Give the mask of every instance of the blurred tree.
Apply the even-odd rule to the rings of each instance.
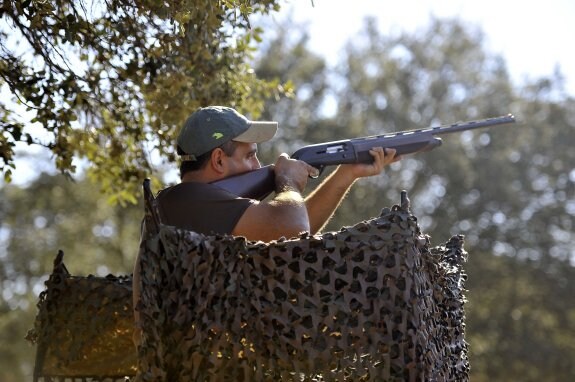
[[[52,263],[59,249],[63,249],[65,262],[72,275],[96,274],[102,277],[110,273],[123,275],[131,273],[138,249],[140,222],[143,216],[143,207],[131,204],[126,207],[110,205],[103,194],[88,180],[71,182],[62,175],[51,176],[43,174],[25,189],[10,184],[0,190],[0,310],[0,381],[31,381],[35,353],[24,339],[28,329],[32,328],[39,294],[44,288],[43,283],[52,270]]]
[[[400,189],[408,190],[416,216],[437,245],[456,233],[465,233],[470,257],[468,264],[467,340],[470,344],[472,380],[562,381],[572,379],[575,370],[570,360],[575,358],[575,283],[573,263],[575,200],[574,139],[575,113],[574,100],[564,93],[561,76],[548,77],[516,89],[511,83],[503,60],[484,51],[481,33],[454,20],[433,20],[429,27],[412,35],[383,36],[369,21],[361,36],[356,36],[335,71],[306,47],[305,29],[284,26],[262,52],[255,67],[258,78],[291,81],[297,90],[294,97],[269,101],[264,112],[281,122],[281,134],[272,148],[266,147],[263,154],[271,160],[280,151],[292,152],[302,144],[415,128],[462,120],[488,117],[512,112],[520,119],[520,124],[446,137],[444,146],[429,153],[407,157],[379,177],[358,182],[327,229],[338,229],[374,215],[382,207],[398,202]],[[0,190],[0,274],[2,286],[0,326],[1,362],[21,361],[22,369],[30,373],[31,357],[23,347],[12,346],[18,330],[29,329],[34,310],[31,305],[59,247],[65,249],[68,267],[76,273],[100,271],[129,274],[137,240],[139,208],[131,215],[104,204],[88,183],[65,186],[52,177],[54,183],[41,187],[41,179],[27,190],[10,187]],[[130,226],[134,233],[125,233],[120,242],[118,226]],[[0,374],[0,380],[22,380],[7,376]],[[28,314],[30,323],[18,322]],[[82,213],[73,212],[80,206],[86,206]]]
[[[86,158],[91,164],[88,172],[108,194],[121,201],[135,201],[141,180],[153,172],[152,154],[174,162],[173,136],[185,118],[197,107],[212,104],[226,104],[255,115],[260,113],[263,99],[273,94],[283,94],[284,88],[276,81],[262,81],[256,78],[247,62],[253,51],[253,43],[260,40],[261,29],[250,24],[249,16],[279,10],[278,0],[180,1],[172,2],[116,0],[112,1],[78,0],[43,1],[11,0],[0,4],[0,85],[3,91],[13,95],[0,100],[0,172],[9,181],[14,167],[14,149],[17,144],[44,146],[52,152],[58,169],[65,173],[73,173],[75,169],[74,158]]]
[[[571,361],[575,353],[575,305],[572,297],[575,292],[575,268],[567,263],[557,260],[551,260],[555,263],[553,272],[545,271],[537,261],[507,256],[495,256],[491,253],[472,249],[467,266],[469,278],[466,284],[468,303],[466,308],[467,340],[470,345],[471,380],[480,382],[516,380],[527,381],[551,381],[556,382],[572,380],[575,373],[575,367]]]
[[[415,212],[425,231],[442,240],[456,233],[465,233],[472,258],[468,265],[470,295],[468,340],[471,345],[472,380],[565,380],[575,375],[575,368],[566,360],[574,358],[575,328],[572,318],[575,306],[571,296],[574,292],[573,263],[575,183],[574,169],[575,117],[574,100],[561,91],[564,87],[560,76],[539,80],[518,90],[511,84],[504,62],[500,57],[489,55],[481,45],[481,32],[466,27],[456,20],[433,20],[429,28],[413,35],[382,36],[371,21],[367,23],[361,44],[350,45],[341,69],[341,78],[347,79],[345,88],[337,97],[340,103],[336,119],[356,135],[402,130],[512,113],[516,114],[520,122],[515,126],[507,126],[446,137],[444,146],[430,153],[407,157],[385,176],[370,182],[381,187],[357,188],[349,196],[344,208],[350,222],[366,216],[381,204],[381,188],[393,203],[402,188],[409,191]],[[495,268],[486,267],[483,258]]]
[[[502,61],[485,53],[481,45],[481,33],[465,28],[454,20],[433,20],[428,29],[412,35],[382,36],[372,21],[368,21],[360,44],[348,46],[347,54],[340,66],[340,77],[348,79],[337,97],[339,101],[337,120],[342,126],[347,126],[354,136],[378,134],[450,123],[462,120],[490,117],[508,113],[512,100],[511,86]],[[480,133],[469,132],[459,136],[446,136],[444,147],[427,154],[406,157],[387,177],[369,180],[385,189],[387,197],[394,201],[402,188],[408,190],[425,228],[433,232],[438,222],[457,221],[459,211],[455,201],[469,186],[477,158],[471,158],[458,141],[463,138],[471,140],[480,134],[490,134],[492,131]],[[373,192],[363,195],[361,205],[350,205],[350,211],[368,212],[367,208],[378,200],[381,191],[372,188]],[[512,126],[492,129],[499,139],[513,136]]]
[[[282,83],[286,83],[295,89],[294,96],[266,100],[263,115],[269,119],[277,120],[280,124],[280,128],[274,140],[272,149],[264,153],[262,159],[272,161],[282,152],[292,152],[304,143],[328,139],[330,132],[329,128],[321,128],[317,124],[325,122],[321,115],[321,109],[330,90],[327,67],[323,58],[309,51],[306,46],[309,37],[304,26],[295,24],[290,20],[284,24],[276,25],[274,30],[266,26],[266,31],[272,31],[275,37],[262,44],[262,48],[258,55],[256,70],[257,77],[266,80],[278,79]],[[272,156],[267,153],[273,151]]]
[[[481,44],[481,33],[470,30],[454,20],[434,20],[429,29],[414,35],[381,36],[372,23],[368,23],[363,40],[367,42],[365,47],[349,48],[346,60],[342,66],[342,78],[349,79],[337,99],[341,102],[336,120],[354,132],[366,135],[414,128],[512,113],[517,115],[519,122],[516,126],[506,126],[445,137],[444,147],[427,154],[408,157],[396,167],[402,171],[390,172],[393,177],[387,188],[392,191],[387,196],[397,195],[400,189],[408,189],[418,208],[416,212],[422,218],[425,228],[441,237],[460,232],[468,234],[469,244],[501,254],[508,243],[517,241],[516,235],[522,235],[524,245],[545,257],[550,255],[568,261],[572,254],[566,246],[550,251],[549,242],[572,243],[574,180],[572,169],[575,153],[569,149],[574,143],[573,131],[575,118],[572,99],[561,93],[561,78],[543,79],[520,90],[514,90],[501,57],[487,55]],[[545,227],[530,223],[538,213],[541,224],[554,223]],[[506,241],[501,238],[508,235],[513,241]],[[521,252],[520,257],[532,257]],[[360,205],[351,207],[357,211]]]
[[[290,153],[303,144],[404,130],[513,113],[518,117],[520,123],[446,137],[444,146],[429,153],[406,157],[377,178],[362,180],[354,187],[327,228],[334,230],[370,217],[386,205],[398,203],[401,189],[407,190],[422,227],[439,244],[453,234],[464,232],[471,258],[468,264],[469,283],[468,326],[467,338],[470,343],[472,380],[569,380],[575,373],[573,366],[567,361],[575,357],[574,303],[572,298],[575,288],[573,275],[575,196],[574,144],[575,110],[574,100],[564,93],[561,75],[541,79],[519,88],[512,85],[503,58],[487,53],[482,44],[482,33],[455,20],[434,19],[428,27],[414,34],[383,36],[369,19],[361,36],[354,36],[335,71],[306,47],[305,27],[282,25],[257,67],[257,75],[288,79],[294,83],[296,97],[268,105],[265,109],[280,122],[283,133],[274,149]],[[325,106],[335,100],[336,106],[330,115]],[[284,31],[300,32],[299,39]]]

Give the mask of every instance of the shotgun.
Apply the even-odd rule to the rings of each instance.
[[[304,146],[295,152],[290,158],[302,160],[321,171],[327,166],[356,163],[371,163],[373,159],[368,151],[375,147],[392,148],[396,149],[396,155],[402,155],[429,151],[441,145],[443,141],[437,135],[449,134],[463,131],[515,122],[515,116],[509,115],[421,129],[335,141]],[[273,166],[269,165],[256,170],[222,179],[211,183],[241,197],[262,200],[275,190],[275,178]]]

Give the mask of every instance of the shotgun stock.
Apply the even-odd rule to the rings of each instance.
[[[392,148],[396,150],[396,156],[429,151],[441,145],[443,140],[435,136],[515,122],[515,116],[509,115],[442,126],[371,136],[329,142],[310,145],[301,148],[294,153],[291,158],[304,161],[322,171],[326,166],[356,163],[371,163],[373,159],[368,151],[374,147]],[[275,177],[272,166],[266,166],[259,169],[214,182],[213,184],[241,197],[262,200],[275,190]]]

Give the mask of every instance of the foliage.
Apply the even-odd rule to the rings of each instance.
[[[197,107],[212,104],[226,104],[257,115],[261,110],[263,98],[283,93],[284,89],[276,80],[262,81],[256,78],[248,63],[253,50],[253,43],[260,40],[261,29],[251,25],[248,16],[279,10],[278,0],[174,1],[168,3],[149,0],[135,2],[127,0],[65,0],[51,1],[29,0],[8,0],[0,8],[0,85],[12,94],[12,99],[0,101],[0,170],[9,181],[14,167],[16,144],[44,146],[52,152],[58,169],[70,175],[77,169],[75,159],[84,158],[90,163],[89,173],[114,200],[134,202],[141,181],[153,172],[152,155],[174,162],[174,136],[182,122]]]
[[[477,250],[470,257],[467,267],[470,276],[466,285],[468,302],[466,309],[467,339],[470,345],[471,380],[480,382],[516,380],[527,381],[570,381],[575,373],[575,366],[571,361],[575,352],[575,322],[573,318],[575,314],[575,306],[572,302],[572,297],[575,292],[575,267],[559,260],[552,260],[554,272],[546,271],[534,260],[523,260],[508,256],[497,256]]]

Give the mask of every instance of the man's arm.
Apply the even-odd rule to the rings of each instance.
[[[304,200],[301,194],[310,175],[317,175],[317,170],[302,161],[289,159],[286,154],[282,154],[276,163],[274,169],[276,180],[276,196],[269,201],[256,202],[245,211],[232,232],[233,236],[243,236],[251,240],[271,241],[282,237],[293,237],[304,231],[316,233],[327,223],[343,199],[349,189],[358,178],[380,174],[385,166],[397,160],[394,149],[386,149],[387,155],[381,147],[370,150],[375,162],[369,164],[359,164],[341,165],[329,176]]]
[[[324,180],[306,199],[306,203],[310,224],[311,233],[314,234],[320,231],[327,223],[344,198],[347,192],[357,179],[380,174],[387,165],[400,159],[400,157],[395,157],[395,149],[385,149],[378,147],[369,151],[374,159],[374,162],[370,164],[357,164],[341,165]]]
[[[318,171],[304,162],[291,159],[284,153],[278,159],[274,167],[276,186],[276,195],[269,201],[256,202],[246,210],[232,231],[233,236],[243,236],[250,240],[257,240],[268,241],[277,239],[281,237],[293,237],[304,231],[310,231],[310,222],[305,201],[301,194],[309,177]]]
[[[233,236],[243,236],[250,240],[260,240],[266,242],[277,239],[283,236],[288,238],[296,236],[301,232],[310,230],[309,219],[304,199],[299,192],[287,190],[279,193],[270,201],[257,202],[248,207],[232,231]]]

